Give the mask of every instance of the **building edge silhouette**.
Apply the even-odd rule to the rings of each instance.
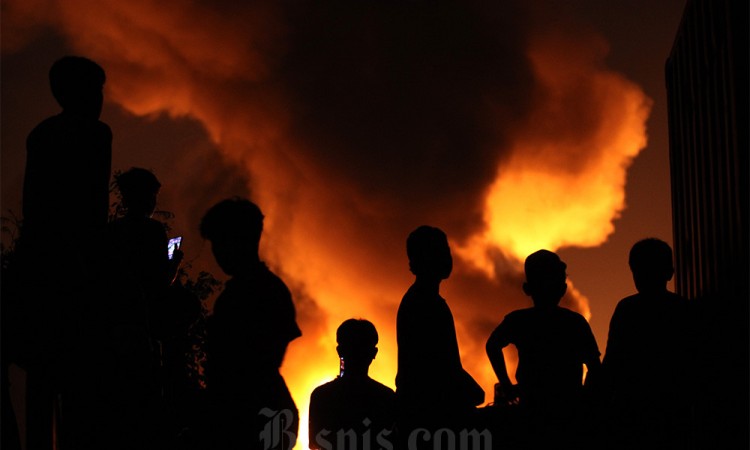
[[[750,322],[749,295],[750,266],[748,262],[750,251],[748,211],[749,207],[748,114],[748,2],[744,0],[688,0],[666,67],[674,249],[676,262],[675,285],[678,293],[690,299],[696,306],[696,314],[700,385],[696,387],[695,431],[694,448],[750,448],[750,415],[749,411],[750,385],[748,326]]]

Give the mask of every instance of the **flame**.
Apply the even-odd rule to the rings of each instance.
[[[22,0],[4,1],[6,35],[13,35],[13,24],[28,32],[32,19],[45,23],[69,39],[72,48],[100,62],[108,71],[107,98],[135,115],[152,117],[161,114],[198,120],[220,151],[222,159],[247,173],[249,192],[267,216],[261,254],[294,291],[303,337],[291,343],[282,370],[302,416],[297,448],[307,448],[307,414],[310,394],[317,385],[336,377],[335,329],[344,319],[362,317],[374,322],[380,336],[379,353],[370,370],[372,377],[393,388],[396,371],[395,319],[398,303],[411,282],[403,244],[408,233],[419,224],[401,218],[403,210],[343,178],[319,164],[310,148],[316,144],[295,139],[291,124],[304,119],[304,111],[295,110],[274,74],[287,45],[283,16],[272,3],[245,5],[236,15],[232,5],[213,8],[204,3],[169,1],[58,1],[26,3]],[[512,133],[494,149],[505,158],[492,158],[495,176],[485,188],[480,210],[481,226],[451,242],[457,257],[455,275],[445,283],[447,301],[453,306],[463,363],[490,394],[496,379],[483,352],[488,330],[477,331],[475,323],[496,324],[503,312],[523,305],[517,279],[523,258],[536,249],[600,245],[613,230],[613,222],[625,206],[624,189],[627,168],[646,142],[645,123],[651,103],[636,85],[604,66],[606,47],[600,40],[548,33],[529,42],[527,55],[534,83],[529,112],[515,122]],[[487,289],[480,299],[455,290],[478,269],[482,278],[470,278]],[[570,283],[567,305],[589,317],[588,300]],[[439,205],[428,217],[438,220],[454,209],[460,212],[464,205]],[[184,197],[210,198],[210,193],[186,191]],[[497,251],[509,260],[507,267],[498,267]],[[512,299],[496,304],[499,290]],[[508,128],[503,119],[497,119],[497,128]],[[196,175],[212,168],[194,167]],[[174,182],[180,174],[164,174]]]

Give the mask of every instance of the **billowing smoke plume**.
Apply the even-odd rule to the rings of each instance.
[[[453,277],[445,283],[444,294],[454,311],[465,365],[482,383],[490,397],[494,379],[484,353],[484,342],[493,328],[509,310],[531,305],[520,289],[522,259],[534,249],[600,245],[613,230],[612,222],[624,207],[625,171],[644,145],[649,101],[638,87],[605,67],[606,44],[598,37],[558,23],[552,28],[522,5],[405,2],[205,2],[161,1],[9,0],[3,3],[4,27],[4,52],[18,51],[37,33],[55,31],[73,51],[98,61],[107,70],[106,98],[132,114],[151,118],[151,124],[180,123],[184,130],[199,125],[205,132],[178,144],[154,137],[161,144],[146,162],[126,159],[129,165],[154,166],[170,196],[171,208],[193,231],[203,211],[232,188],[258,202],[267,218],[261,253],[294,290],[304,337],[292,343],[283,369],[302,412],[313,386],[336,374],[334,328],[349,316],[372,319],[381,334],[380,350],[371,374],[389,385],[395,376],[395,317],[399,300],[411,281],[405,254],[405,237],[421,223],[444,228],[458,257]],[[587,299],[571,286],[563,304],[588,315]],[[118,148],[128,130],[114,128],[116,151],[143,155],[143,150]]]

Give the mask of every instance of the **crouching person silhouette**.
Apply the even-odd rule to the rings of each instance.
[[[299,421],[297,408],[279,371],[289,342],[302,335],[296,321],[295,308],[288,288],[259,258],[258,249],[263,226],[263,215],[255,204],[245,199],[233,198],[218,203],[205,214],[200,225],[201,235],[211,242],[212,251],[219,266],[231,278],[216,301],[212,316],[208,319],[206,344],[207,348],[206,381],[213,405],[210,449],[291,449],[295,444]]]
[[[392,389],[374,380],[368,376],[369,367],[377,353],[378,334],[373,324],[366,320],[349,319],[342,323],[337,331],[337,351],[340,358],[340,373],[338,378],[316,388],[311,395],[309,420],[310,448],[335,450],[393,448],[391,442],[394,423],[394,405],[395,395]]]

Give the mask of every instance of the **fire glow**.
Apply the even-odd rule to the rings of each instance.
[[[22,36],[2,45],[14,46],[37,27],[48,26],[66,38],[72,49],[99,62],[108,72],[107,99],[138,116],[188,117],[199,121],[221,153],[222,158],[246,173],[251,194],[267,216],[261,254],[293,290],[303,337],[291,343],[282,370],[302,416],[298,448],[306,448],[308,398],[314,387],[336,376],[335,330],[343,320],[357,316],[373,321],[380,335],[379,352],[369,372],[373,378],[393,387],[396,370],[395,319],[399,301],[412,280],[405,254],[405,236],[423,222],[443,228],[450,238],[457,264],[453,277],[445,282],[444,295],[453,309],[464,365],[482,385],[490,402],[495,379],[483,350],[490,330],[476,327],[478,322],[495,324],[510,310],[526,306],[517,282],[524,256],[540,248],[555,250],[565,246],[595,246],[605,242],[625,204],[624,191],[627,167],[646,143],[645,125],[651,103],[639,87],[605,66],[606,46],[598,37],[575,35],[564,30],[530,38],[515,36],[520,45],[507,71],[527,75],[524,99],[511,98],[516,86],[493,85],[496,72],[478,73],[476,83],[449,61],[442,64],[439,51],[424,67],[408,60],[410,74],[424,70],[424,78],[399,72],[383,54],[398,53],[399,47],[379,46],[357,33],[363,51],[335,48],[353,60],[320,62],[321,79],[335,77],[343,64],[357,68],[352,91],[371,89],[373,82],[385,91],[386,110],[409,119],[412,109],[429,115],[445,101],[448,117],[429,116],[406,133],[403,140],[426,157],[413,161],[403,149],[379,158],[369,142],[388,131],[378,127],[403,124],[396,120],[373,123],[371,116],[337,130],[337,117],[357,116],[380,101],[366,96],[350,105],[346,96],[317,99],[295,75],[295,69],[310,69],[306,54],[300,57],[293,25],[274,4],[237,6],[232,2],[215,2],[221,6],[170,1],[38,1],[10,0],[4,3],[5,35]],[[409,89],[425,91],[435,104],[395,107],[401,94],[416,104],[421,97],[389,92],[390,85],[380,86],[378,75],[421,81]],[[459,173],[432,167],[450,165],[457,154],[489,174]],[[570,284],[566,305],[590,317],[587,299]],[[389,37],[387,22],[366,22],[367,27],[352,25],[353,31]],[[446,84],[433,83],[430,64],[444,67]],[[469,281],[480,285],[481,297],[457,289]],[[472,107],[480,124],[458,124]],[[469,30],[482,12],[460,14]],[[488,48],[508,40],[488,33]],[[166,187],[180,174],[158,174]],[[330,149],[362,144],[346,155]],[[179,197],[204,196],[186,189]],[[442,149],[457,139],[462,147]],[[191,167],[197,174],[211,167]],[[169,208],[180,215],[180,204]],[[327,17],[310,17],[327,24]],[[475,94],[476,103],[463,99]],[[498,252],[507,264],[498,264]]]

